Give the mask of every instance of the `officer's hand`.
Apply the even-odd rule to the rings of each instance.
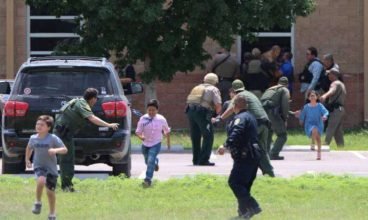
[[[212,117],[211,119],[211,123],[214,124],[216,123],[216,118]]]
[[[222,144],[217,150],[217,153],[220,155],[224,155],[225,151],[225,149]]]
[[[302,111],[298,110],[294,112],[294,116],[297,118],[299,118],[301,113],[301,112]]]
[[[110,123],[109,126],[111,128],[114,130],[117,130],[119,126],[119,124],[117,123]]]
[[[321,103],[322,102],[325,102],[326,98],[323,94],[319,99]]]

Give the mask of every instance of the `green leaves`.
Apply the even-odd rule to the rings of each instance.
[[[234,36],[239,35],[246,39],[254,39],[253,32],[259,30],[265,30],[270,29],[276,25],[280,27],[289,27],[294,20],[296,15],[306,16],[315,9],[315,0],[204,0],[200,1],[194,0],[177,1],[155,0],[62,0],[26,0],[26,3],[34,7],[47,9],[51,14],[59,16],[67,12],[74,12],[81,27],[76,31],[81,37],[81,42],[66,43],[57,47],[58,53],[75,55],[108,56],[111,51],[117,53],[117,64],[122,65],[140,60],[150,59],[150,68],[145,70],[142,78],[147,82],[154,80],[170,81],[177,71],[188,72],[192,70],[210,57],[208,53],[203,49],[203,42],[209,37],[219,42],[223,47],[230,47],[234,42]]]

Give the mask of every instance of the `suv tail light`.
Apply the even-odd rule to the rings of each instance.
[[[127,104],[123,101],[120,101],[116,102],[108,102],[102,103],[102,108],[104,112],[106,117],[125,117],[127,113]]]
[[[5,103],[4,112],[5,116],[18,117],[26,116],[24,115],[27,113],[29,106],[29,104],[25,102],[12,101],[8,101]]]

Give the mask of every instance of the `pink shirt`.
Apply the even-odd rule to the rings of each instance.
[[[137,134],[142,135],[143,133],[144,138],[143,145],[147,147],[151,147],[161,142],[163,138],[162,131],[166,134],[170,132],[170,129],[166,120],[163,115],[157,114],[154,118],[150,118],[147,113],[146,115],[141,116],[139,121],[138,122],[137,126],[136,131]]]

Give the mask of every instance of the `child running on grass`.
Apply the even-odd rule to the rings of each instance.
[[[321,136],[323,132],[323,121],[327,120],[329,113],[325,107],[318,101],[318,94],[313,90],[308,93],[309,103],[305,104],[301,112],[299,119],[301,125],[305,124],[304,125],[305,132],[308,137],[312,138],[312,143],[318,143],[317,144],[318,147],[317,152],[317,160],[321,160]],[[311,145],[311,150],[315,150],[314,145]]]
[[[34,152],[33,161],[33,166],[35,174],[37,178],[36,199],[32,211],[35,214],[40,214],[42,205],[41,201],[43,189],[45,185],[48,198],[49,208],[48,220],[56,220],[55,207],[56,200],[55,191],[58,175],[56,154],[67,154],[67,149],[61,140],[56,135],[48,133],[53,126],[54,121],[52,117],[47,115],[42,115],[38,117],[35,128],[37,133],[30,137],[26,150],[25,161],[28,168],[32,168],[32,164],[30,160],[33,151]]]
[[[168,148],[169,146],[169,137],[170,129],[166,120],[164,116],[158,114],[159,105],[157,100],[151,99],[147,105],[147,114],[141,116],[136,129],[136,135],[143,141],[142,146],[142,152],[147,166],[146,175],[143,184],[142,182],[143,187],[150,187],[152,183],[153,172],[159,170],[159,161],[157,156],[160,151],[161,147],[161,142],[163,138],[162,132],[168,139]]]

